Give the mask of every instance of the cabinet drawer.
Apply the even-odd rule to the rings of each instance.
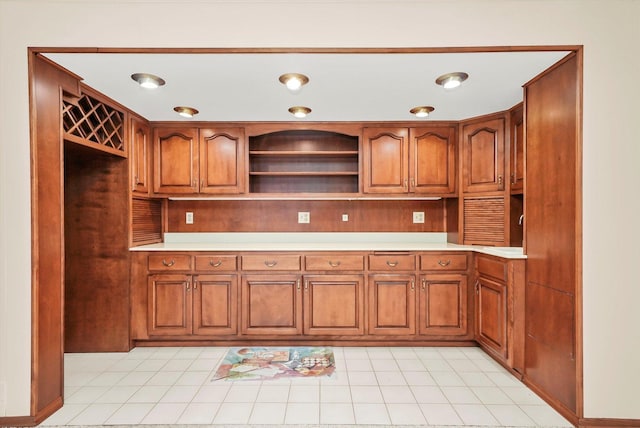
[[[362,255],[345,255],[335,254],[333,255],[311,255],[305,257],[305,262],[306,270],[325,270],[342,271],[355,270],[360,271],[364,270],[364,259]]]
[[[377,271],[390,271],[411,270],[415,270],[415,256],[406,254],[379,254],[377,255],[369,255],[369,269]]]
[[[235,271],[237,268],[237,256],[233,255],[201,255],[195,257],[195,269],[198,271]]]
[[[242,256],[242,269],[250,271],[263,270],[301,270],[301,256],[297,255],[275,255],[265,254],[263,255],[248,255]]]
[[[192,256],[184,254],[160,254],[156,255],[148,255],[148,269],[151,271],[178,271],[191,270],[192,260]]]
[[[492,258],[487,257],[477,256],[477,264],[478,274],[482,276],[488,276],[496,279],[503,282],[507,282],[507,274],[506,263],[500,260]]]
[[[467,256],[462,254],[451,254],[443,253],[441,254],[437,254],[421,255],[420,260],[420,266],[421,270],[431,270],[435,271],[448,270],[467,270]]]

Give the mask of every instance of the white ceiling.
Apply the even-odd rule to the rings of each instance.
[[[192,106],[201,112],[191,121],[391,121],[459,120],[508,109],[522,100],[522,85],[566,55],[567,51],[532,51],[522,52],[438,53],[161,53],[46,53],[47,57],[82,77],[85,83],[152,121],[186,121],[173,111],[174,106]],[[306,74],[311,80],[298,94],[291,94],[278,80],[279,75],[292,72]],[[438,76],[455,71],[467,72],[470,77],[462,86],[454,90],[446,90],[434,83]],[[167,84],[155,90],[147,90],[138,86],[130,77],[132,73],[151,73],[163,78]],[[432,105],[436,110],[426,119],[416,119],[408,110],[419,105]],[[312,113],[304,119],[296,119],[286,110],[295,104],[312,108]]]

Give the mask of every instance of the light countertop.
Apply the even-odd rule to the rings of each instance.
[[[165,242],[132,247],[131,251],[376,251],[380,252],[389,251],[472,251],[506,258],[517,259],[526,258],[521,247],[490,247],[470,245],[462,245],[446,243],[446,233],[355,233],[347,232],[325,233],[295,233],[165,233]]]

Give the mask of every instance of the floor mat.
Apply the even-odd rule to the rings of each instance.
[[[226,380],[264,380],[286,378],[315,377],[320,376],[331,376],[335,369],[335,361],[332,348],[328,347],[241,347],[237,348],[230,348],[211,381]]]

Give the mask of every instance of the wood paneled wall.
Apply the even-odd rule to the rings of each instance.
[[[210,200],[200,201],[187,200],[169,201],[168,208],[168,232],[445,232],[446,209],[444,199],[432,201],[398,200],[354,200],[350,201],[332,200],[250,200],[236,201],[224,200],[214,201]],[[413,223],[413,211],[425,212],[425,224]],[[310,224],[297,223],[299,211],[310,213]],[[194,223],[190,225],[185,224],[185,212],[194,212]],[[348,214],[349,222],[342,221],[342,214]]]

